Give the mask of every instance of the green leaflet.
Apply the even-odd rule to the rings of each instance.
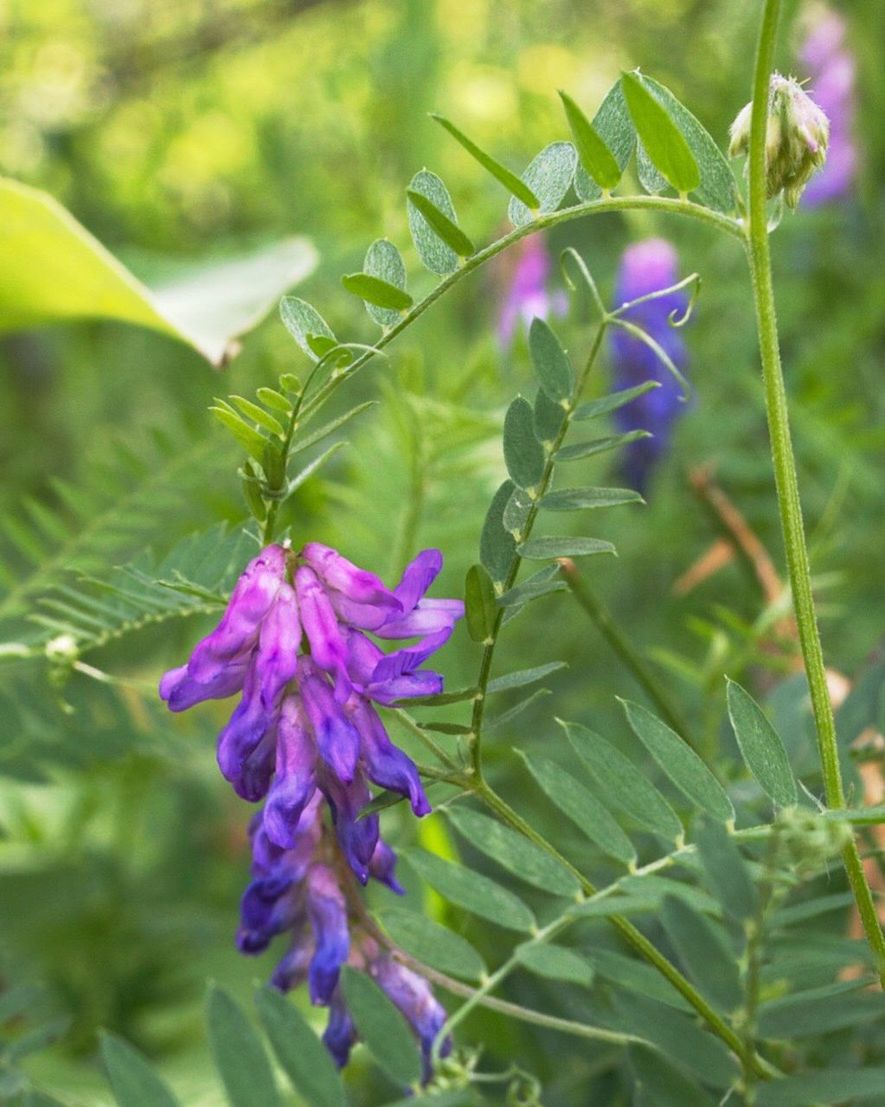
[[[404,263],[400,253],[396,246],[386,239],[379,239],[371,244],[365,256],[363,270],[369,277],[377,278],[405,293],[406,281],[406,272]],[[400,317],[400,311],[393,307],[378,306],[370,300],[366,300],[366,309],[371,318],[381,326],[388,327],[397,323]]]
[[[280,313],[283,324],[299,346],[313,361],[318,361],[320,356],[309,340],[315,337],[323,338],[334,345],[338,342],[329,326],[312,305],[297,297],[285,296],[280,303]]]
[[[554,762],[548,759],[524,754],[518,751],[535,780],[551,801],[589,838],[607,855],[627,865],[632,865],[636,859],[636,853],[632,844],[607,809],[587,788]]]
[[[526,604],[536,599],[557,591],[565,591],[568,587],[565,581],[561,578],[558,566],[554,565],[542,568],[500,596],[497,601],[499,605],[509,609],[519,609]]]
[[[570,361],[557,336],[545,321],[537,317],[532,320],[529,332],[529,348],[534,368],[542,389],[550,399],[559,404],[570,399],[574,388],[574,371]]]
[[[439,276],[447,276],[458,268],[459,260],[457,252],[442,239],[416,205],[413,193],[421,194],[432,203],[435,209],[455,224],[456,220],[455,210],[446,186],[436,174],[424,169],[415,175],[409,185],[407,211],[410,232],[421,261],[433,273]]]
[[[271,1067],[261,1039],[240,1007],[227,992],[214,985],[209,990],[207,1023],[209,1039],[216,1066],[223,1082],[232,1107],[278,1107],[279,1098]]]
[[[533,943],[520,946],[514,951],[521,965],[537,975],[554,980],[590,987],[593,983],[594,975],[592,965],[577,953],[569,949],[552,944],[537,944]]]
[[[609,190],[615,187],[620,180],[622,169],[605,142],[572,98],[560,90],[559,95],[564,107],[569,125],[573,135],[581,166],[602,189]]]
[[[813,1071],[762,1084],[759,1089],[757,1100],[758,1107],[806,1107],[810,1103],[831,1105],[866,1102],[880,1104],[885,1096],[885,1068],[829,1068]]]
[[[690,802],[716,819],[725,822],[734,819],[735,813],[730,799],[716,778],[690,746],[674,731],[644,707],[628,701],[621,700],[630,727],[662,770]]]
[[[540,500],[539,507],[545,510],[565,511],[590,509],[617,506],[629,503],[641,503],[645,502],[639,493],[631,489],[591,487],[587,488],[563,489],[549,492]]]
[[[579,421],[589,420],[617,410],[652,389],[660,387],[660,382],[650,380],[640,385],[606,395],[596,400],[586,402],[578,407],[573,414],[573,419]]]
[[[526,524],[534,501],[525,490],[516,487],[506,505],[503,514],[503,525],[513,536],[516,541],[521,541]]]
[[[714,890],[723,908],[725,915],[740,919],[749,919],[754,916],[758,903],[755,886],[734,839],[722,823],[714,820],[704,822],[695,831],[695,840],[708,883]]]
[[[880,992],[856,991],[858,981],[838,983],[835,988],[828,986],[797,993],[764,1004],[760,1007],[758,1029],[761,1037],[788,1040],[828,1033],[876,1021],[885,1025],[885,996]]]
[[[649,431],[637,430],[620,435],[606,436],[567,446],[562,447],[557,451],[556,458],[557,462],[565,462],[578,460],[601,453],[620,448],[630,443],[651,436]]]
[[[552,143],[543,149],[532,161],[521,178],[538,200],[537,205],[528,205],[515,195],[511,198],[508,209],[508,216],[512,224],[518,227],[530,222],[537,212],[545,213],[557,210],[569,189],[573,179],[577,162],[577,152],[571,143],[561,141]]]
[[[341,1078],[327,1050],[296,1007],[276,989],[264,987],[255,994],[256,1007],[263,1026],[278,1061],[294,1089],[313,1107],[345,1107],[345,1097]]]
[[[660,1052],[632,1043],[627,1050],[628,1061],[634,1074],[635,1084],[633,1103],[636,1107],[715,1107],[715,1100],[704,1091],[696,1081],[674,1066]]]
[[[566,416],[566,412],[562,405],[551,399],[543,389],[539,389],[534,402],[534,427],[536,436],[548,449],[552,447],[560,431]]]
[[[739,684],[727,678],[727,691],[728,713],[737,742],[744,760],[764,792],[778,805],[789,806],[796,803],[798,797],[796,784],[786,751],[780,738],[758,704]]]
[[[103,1032],[100,1037],[101,1055],[115,1099],[119,1107],[178,1107],[178,1101],[166,1084],[155,1072],[139,1051],[121,1039]]]
[[[341,985],[349,1011],[366,1046],[378,1064],[393,1081],[408,1086],[420,1079],[421,1065],[417,1045],[403,1016],[381,989],[370,977],[345,965],[341,974]]]
[[[694,116],[667,88],[648,76],[638,74],[639,81],[667,112],[681,132],[696,161],[700,175],[700,183],[693,192],[693,198],[703,205],[726,214],[733,212],[739,207],[739,193],[730,165],[710,135]],[[638,159],[640,181],[647,192],[658,193],[667,183],[646,159],[647,155]]]
[[[435,235],[456,259],[456,268],[458,257],[468,258],[476,251],[473,243],[451,218],[420,191],[409,189],[407,195],[410,204],[423,221],[429,232]],[[426,238],[420,229],[412,233],[422,235],[420,253],[422,249],[436,261],[436,255],[430,252]]]
[[[542,890],[559,896],[573,896],[581,889],[577,878],[546,852],[522,835],[490,817],[460,805],[446,808],[446,815],[468,843],[485,854],[512,874]]]
[[[515,197],[530,209],[539,209],[540,201],[529,186],[480,148],[451,122],[438,114],[431,113],[431,117],[448,131],[470,155],[504,186]]]
[[[518,396],[511,402],[505,417],[503,436],[503,448],[505,463],[509,474],[515,485],[523,489],[531,489],[538,485],[543,477],[545,466],[545,456],[544,449],[534,434],[533,412],[531,404],[523,396]]]
[[[625,73],[620,79],[628,109],[644,148],[652,162],[666,180],[680,193],[686,194],[697,188],[701,179],[697,162],[684,136],[668,112],[644,85],[636,73]]]
[[[342,276],[341,281],[346,290],[363,299],[367,304],[387,309],[397,313],[408,310],[413,304],[412,298],[407,292],[383,279],[364,273],[355,273]]]
[[[719,1089],[725,1089],[732,1085],[739,1071],[737,1061],[724,1044],[691,1018],[663,1008],[657,998],[648,998],[643,989],[628,988],[633,994],[619,994],[614,997],[615,1008],[622,1017],[624,1027],[646,1039],[657,1048],[664,1057],[709,1085]],[[655,973],[658,979],[673,994],[678,994]],[[658,988],[656,983],[649,996]],[[630,965],[639,963],[627,960]],[[651,968],[643,964],[641,968]]]
[[[612,87],[606,95],[592,121],[593,130],[604,142],[614,158],[619,170],[619,178],[626,167],[636,145],[636,133],[625,102],[619,80]],[[578,165],[575,177],[575,190],[579,198],[584,202],[599,199],[602,193],[600,185],[592,178],[583,165]]]
[[[557,661],[539,666],[514,672],[492,679],[487,686],[487,694],[504,691],[534,683],[559,670],[567,667],[566,663]]]
[[[515,487],[513,481],[507,480],[499,488],[494,496],[483,525],[480,541],[480,559],[496,586],[502,586],[510,571],[516,552],[516,541],[503,524],[503,513]]]
[[[521,931],[530,931],[535,923],[533,915],[526,905],[507,889],[486,877],[457,863],[450,862],[420,849],[412,849],[405,854],[410,865],[442,896],[463,909],[506,928]]]
[[[486,569],[480,564],[475,564],[468,569],[465,585],[465,613],[468,632],[473,641],[483,643],[492,641],[497,614],[497,610],[493,583]]]
[[[482,958],[469,942],[460,935],[417,912],[397,907],[385,908],[380,916],[383,927],[397,945],[420,961],[432,967],[462,979],[476,981],[487,971]]]
[[[605,739],[579,724],[560,721],[573,748],[593,775],[607,799],[613,801],[641,825],[673,841],[682,838],[683,830],[681,823],[669,804],[638,767]]]
[[[615,547],[608,541],[584,537],[550,537],[530,538],[518,548],[522,558],[533,560],[545,560],[554,558],[587,556],[601,553],[616,554]]]
[[[669,895],[664,901],[661,912],[661,920],[668,937],[673,945],[687,974],[702,994],[723,1011],[730,1012],[739,1006],[743,998],[736,958],[721,929],[689,905],[684,899]]]

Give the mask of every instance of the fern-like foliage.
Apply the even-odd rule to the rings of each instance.
[[[136,444],[120,442],[104,450],[101,456],[85,459],[78,483],[59,477],[51,481],[58,502],[52,508],[35,500],[25,500],[21,515],[6,515],[0,523],[0,638],[16,637],[33,599],[69,578],[71,573],[96,573],[130,558],[175,517],[186,518],[188,528],[211,521],[211,499],[204,494],[222,473],[224,459],[219,457],[212,438],[180,425],[173,431],[155,431]]]

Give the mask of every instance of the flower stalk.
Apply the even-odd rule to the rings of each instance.
[[[768,94],[781,0],[766,0],[756,56],[749,147],[749,213],[747,248],[756,314],[767,414],[778,503],[788,571],[801,649],[809,685],[827,805],[835,811],[846,807],[840,768],[834,714],[829,694],[813,596],[810,571],[789,422],[788,405],[781,363],[771,269],[766,207],[767,184],[766,145]],[[874,953],[879,980],[885,988],[885,940],[854,838],[842,849],[842,858],[868,941]]]

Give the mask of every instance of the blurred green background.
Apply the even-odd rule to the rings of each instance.
[[[375,237],[388,236],[404,251],[414,291],[429,289],[408,237],[403,189],[424,165],[447,180],[461,223],[476,241],[490,241],[504,226],[506,195],[426,115],[441,110],[512,168],[521,169],[543,144],[568,135],[555,90],[564,88],[591,112],[621,70],[638,65],[672,89],[724,145],[729,122],[746,101],[758,5],[714,0],[387,0],[7,0],[0,8],[0,172],[50,192],[144,279],[300,234],[313,239],[320,265],[298,292],[320,308],[338,335],[369,342],[376,329],[339,284]],[[96,1029],[112,1028],[154,1056],[190,1105],[222,1102],[209,1072],[200,1011],[209,975],[244,994],[270,963],[245,961],[232,948],[238,898],[246,876],[246,809],[216,775],[212,737],[225,708],[173,719],[159,712],[149,688],[165,667],[179,662],[202,628],[189,619],[106,649],[94,664],[132,682],[106,687],[77,675],[63,693],[70,715],[44,673],[24,666],[4,678],[0,770],[0,983],[41,983],[45,1010],[72,1020],[63,1042],[31,1063],[34,1077],[75,1104],[110,1103],[94,1061]],[[577,246],[608,294],[620,251],[633,238],[663,233],[678,245],[685,273],[700,271],[705,286],[687,338],[696,393],[645,507],[598,514],[594,533],[616,542],[621,557],[587,568],[595,587],[659,671],[712,752],[719,744],[723,670],[768,688],[790,665],[759,639],[764,597],[737,561],[682,597],[672,587],[717,536],[709,514],[691,491],[687,472],[706,463],[780,567],[781,557],[745,267],[736,244],[690,225],[607,215],[557,229],[549,247]],[[304,365],[274,312],[224,371],[211,370],[194,352],[150,332],[107,322],[69,324],[0,338],[0,514],[13,522],[27,517],[23,497],[66,513],[55,477],[94,493],[95,517],[86,524],[109,568],[151,547],[160,556],[193,529],[243,517],[235,447],[204,411],[215,395],[250,391]],[[859,66],[861,173],[856,200],[787,217],[773,239],[782,337],[827,659],[851,678],[882,649],[882,313],[885,279],[876,243],[883,203],[883,80],[875,49],[882,5],[862,0],[845,7]],[[508,274],[507,259],[472,276],[361,376],[342,403],[382,399],[349,433],[351,443],[288,508],[293,538],[326,540],[387,578],[420,546],[439,544],[448,560],[437,594],[457,594],[475,553],[485,505],[503,474],[499,438],[504,406],[531,379],[523,337],[504,353],[492,337]],[[625,740],[612,696],[638,692],[567,598],[554,596],[515,624],[502,650],[501,666],[520,667],[562,658],[571,665],[489,752],[509,797],[541,806],[507,751],[514,744],[540,747],[556,740],[552,714],[585,719]],[[585,1087],[598,1051],[482,1016],[467,1025],[500,1065],[514,1052],[551,1084],[551,1103],[572,1103],[570,1088]],[[477,652],[461,630],[441,661],[452,687],[471,681]],[[805,10],[793,3],[781,42],[779,66],[790,71]],[[587,320],[577,310],[560,329],[576,354],[588,345]],[[74,570],[83,544],[61,539],[41,557]],[[5,549],[14,579],[32,572],[11,530]],[[392,839],[411,840],[416,832],[396,809],[386,816]],[[135,458],[131,475],[106,499],[122,450]],[[813,786],[813,758],[801,732],[794,751]],[[354,1079],[373,1103],[370,1071],[356,1061]],[[587,478],[606,484],[606,461],[591,460]],[[430,824],[425,841],[447,850],[446,833]]]

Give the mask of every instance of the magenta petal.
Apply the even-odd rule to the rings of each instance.
[[[441,675],[431,671],[419,671],[410,673],[382,682],[370,684],[366,690],[367,696],[382,705],[389,705],[401,699],[437,695],[442,692],[444,683]]]
[[[430,599],[421,600],[414,609],[404,616],[392,618],[375,632],[380,638],[393,639],[414,637],[435,633],[444,629],[451,630],[464,613],[464,603],[456,599]]]
[[[287,584],[283,584],[274,603],[262,624],[255,664],[261,690],[261,699],[266,710],[276,709],[286,685],[295,677],[301,636],[298,607],[294,590]]]
[[[394,594],[401,604],[404,613],[410,612],[424,595],[441,570],[443,563],[442,553],[437,549],[428,549],[421,552],[406,568],[400,582],[394,590]]]
[[[307,566],[300,566],[295,574],[295,586],[301,621],[310,646],[312,660],[320,669],[337,674],[336,687],[341,686],[341,698],[345,698],[349,691],[349,682],[347,676],[347,648],[331,603],[327,594],[313,570]]]
[[[326,585],[342,594],[348,599],[358,604],[379,604],[398,607],[398,602],[389,590],[377,576],[353,564],[332,548],[318,543],[309,543],[302,549],[302,556],[316,572]]]
[[[341,706],[335,699],[330,688],[319,674],[303,677],[300,684],[305,713],[309,721],[321,757],[341,781],[348,782],[354,778],[359,751],[359,737],[353,725],[345,715]]]
[[[417,768],[414,763],[405,753],[392,743],[379,717],[371,705],[360,698],[353,703],[353,718],[360,733],[362,758],[366,773],[372,782],[382,788],[397,792],[410,800],[414,814],[420,817],[429,813],[431,808],[424,791]]]
[[[281,847],[288,849],[296,844],[299,821],[315,790],[316,783],[314,770],[316,751],[305,722],[301,716],[296,696],[289,696],[284,700],[277,730],[276,765],[273,783],[268,793],[263,819],[264,830],[270,840]]]

